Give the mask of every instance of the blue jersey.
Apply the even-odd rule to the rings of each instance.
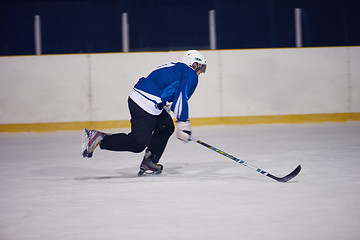
[[[192,68],[181,62],[167,64],[159,67],[150,73],[149,76],[139,79],[130,95],[131,98],[141,107],[150,114],[157,115],[161,114],[163,104],[167,102],[172,102],[171,111],[173,111],[178,121],[186,121],[189,117],[188,113],[189,113],[188,101],[196,89],[198,82],[198,76]]]

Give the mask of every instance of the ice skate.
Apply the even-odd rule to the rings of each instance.
[[[138,174],[138,176],[153,175],[158,175],[162,173],[163,167],[161,164],[155,163],[152,161],[151,156],[151,152],[148,150],[146,150],[144,158],[140,165],[140,170]]]
[[[95,149],[100,143],[103,138],[104,138],[105,134],[96,130],[89,130],[85,128],[84,129],[82,133],[82,154],[84,158],[91,158]]]

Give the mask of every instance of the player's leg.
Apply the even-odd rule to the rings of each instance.
[[[163,111],[157,118],[156,124],[152,136],[148,149],[149,150],[155,155],[154,160],[154,162],[159,162],[160,159],[165,149],[168,142],[168,140],[173,133],[175,129],[173,121],[170,115],[165,111]]]
[[[157,118],[156,124],[152,136],[149,146],[146,150],[145,155],[141,164],[140,165],[140,170],[138,175],[141,176],[146,173],[155,174],[159,174],[163,171],[163,166],[158,163],[166,147],[168,140],[174,131],[174,125],[170,115],[164,110]]]
[[[131,117],[131,131],[129,134],[121,133],[111,134],[107,134],[100,132],[96,130],[90,130],[84,129],[83,134],[83,157],[92,157],[94,149],[99,145],[101,149],[113,151],[128,151],[136,153],[140,153],[149,145],[156,122],[156,116],[150,114],[145,111],[129,98],[128,100],[128,104]]]
[[[136,153],[142,152],[149,144],[153,133],[156,122],[156,116],[150,114],[145,111],[140,107],[130,98],[128,100],[130,113],[131,117],[131,130],[130,134],[120,133],[109,135],[104,136],[103,140],[102,140],[99,148],[114,151],[128,151]]]

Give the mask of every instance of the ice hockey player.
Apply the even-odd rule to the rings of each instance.
[[[131,117],[131,132],[127,134],[123,133],[109,134],[94,130],[84,129],[82,137],[82,153],[83,157],[91,158],[96,147],[100,145],[101,149],[113,151],[128,151],[136,153],[141,153],[145,148],[145,154],[140,166],[139,176],[150,174],[161,174],[163,167],[159,161],[166,147],[168,140],[175,129],[171,115],[164,108],[168,103],[172,103],[170,109],[174,114],[176,118],[176,137],[184,142],[189,142],[191,135],[191,128],[188,113],[189,112],[188,101],[196,89],[198,82],[198,78],[201,73],[205,73],[206,67],[206,58],[199,52],[195,50],[190,50],[185,53],[181,62],[172,63],[161,66],[157,68],[146,77],[141,77],[134,87],[128,98],[128,106]]]

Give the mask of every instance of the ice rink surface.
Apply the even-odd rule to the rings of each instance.
[[[172,136],[161,161],[165,170],[161,176],[137,177],[138,168],[143,155],[124,152],[110,152],[97,149],[92,159],[82,159],[81,154],[81,132],[32,133],[0,134],[0,240],[106,240],[133,239],[160,240],[193,239],[200,240],[219,239],[230,240],[295,239],[360,240],[360,122],[342,123],[296,124],[194,127],[193,134],[199,139],[267,171],[276,176],[283,176],[291,172],[300,163],[303,169],[298,176],[288,183],[279,183],[194,142],[184,144]]]

